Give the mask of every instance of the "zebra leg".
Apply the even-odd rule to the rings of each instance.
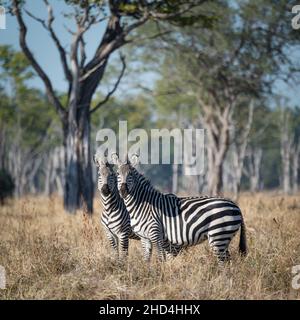
[[[166,261],[166,256],[165,252],[163,248],[163,240],[159,238],[155,241],[153,241],[155,244],[157,248],[159,261]]]
[[[106,234],[111,246],[114,250],[116,255],[118,256],[118,239],[112,234],[110,230],[107,229],[106,232]]]
[[[158,254],[160,262],[161,261],[166,261],[166,254],[164,250],[163,249],[163,243],[160,239],[157,243]]]
[[[230,261],[230,254],[227,247],[223,249],[222,247],[222,249],[218,247],[212,247],[213,252],[216,257],[217,257],[219,265],[221,266],[225,265],[223,264]]]
[[[230,260],[230,255],[228,249],[222,251],[218,251],[217,250],[216,255],[218,259],[219,264],[223,265],[225,262],[229,262]]]
[[[152,253],[152,244],[150,240],[145,238],[141,238],[141,242],[143,250],[144,258],[144,259],[146,262],[150,262],[151,257]]]
[[[160,221],[157,221],[155,225],[153,227],[149,235],[151,243],[156,246],[158,253],[158,257],[160,261],[165,261],[166,259],[166,254],[164,248],[164,241],[163,226],[162,226]]]
[[[127,257],[128,255],[128,250],[129,242],[128,233],[126,232],[127,233],[122,233],[119,237],[119,244],[120,254],[121,258]]]
[[[220,239],[216,239],[215,237],[208,235],[208,241],[211,248],[214,254],[217,258],[220,265],[224,265],[224,263],[230,261],[230,255],[228,250],[229,242],[230,244],[230,239],[226,239],[222,238]]]
[[[163,244],[163,248],[166,254],[166,259],[169,260],[170,260],[178,255],[181,249],[181,247],[179,246],[173,245],[167,241],[164,241]]]

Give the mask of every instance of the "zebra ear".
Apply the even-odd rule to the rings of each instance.
[[[139,162],[139,155],[135,154],[134,153],[131,157],[131,161],[130,162],[133,167],[135,167]]]
[[[96,165],[96,166],[100,167],[98,166],[105,166],[107,162],[107,157],[104,155],[103,157],[100,153],[96,153],[95,155],[94,153],[93,159]]]
[[[113,153],[112,152],[111,157],[113,164],[118,165],[122,164],[121,163],[121,162],[117,153]]]

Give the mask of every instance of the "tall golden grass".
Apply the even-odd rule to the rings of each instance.
[[[113,254],[99,221],[101,209],[97,199],[95,213],[91,219],[80,211],[75,215],[64,213],[60,198],[30,197],[12,201],[0,209],[0,264],[6,268],[7,285],[5,290],[0,290],[0,299],[295,299],[300,298],[300,291],[292,288],[292,267],[300,263],[300,199],[296,196],[285,197],[273,194],[258,194],[254,196],[245,194],[241,197],[239,204],[243,212],[247,229],[249,253],[245,259],[241,259],[237,253],[238,237],[230,245],[232,262],[220,270],[206,243],[190,248],[171,261],[161,264],[154,258],[150,264],[143,262],[140,242],[131,240],[128,261],[119,261]]]

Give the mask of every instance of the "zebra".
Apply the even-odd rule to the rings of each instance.
[[[117,177],[111,166],[108,162],[106,157],[101,158],[100,156],[96,154],[93,159],[98,169],[98,189],[100,192],[100,197],[103,208],[101,218],[101,222],[104,227],[106,235],[112,247],[118,255],[124,257],[128,255],[129,238],[137,240],[141,238],[134,234],[131,228],[130,221],[130,217],[122,199],[120,197],[117,186]]]
[[[152,245],[156,246],[160,260],[165,260],[165,256],[163,248],[165,243],[175,246],[179,249],[184,247],[193,246],[207,240],[213,252],[217,257],[220,264],[230,259],[228,248],[230,242],[240,228],[240,233],[239,250],[242,255],[246,255],[247,251],[245,228],[243,217],[240,208],[231,200],[219,197],[178,197],[173,194],[163,194],[154,188],[148,180],[136,170],[135,166],[138,162],[138,155],[133,155],[130,162],[127,157],[126,162],[121,162],[117,154],[112,155],[114,163],[118,165],[118,177],[119,191],[122,198],[130,215],[132,228],[136,234],[142,237],[148,238]]]
[[[98,169],[98,189],[100,192],[100,197],[103,208],[101,218],[101,222],[104,226],[107,237],[113,249],[119,254],[119,245],[123,256],[128,256],[128,239],[141,240],[141,244],[143,249],[144,259],[145,261],[149,261],[152,253],[152,248],[151,241],[147,238],[143,237],[141,238],[133,232],[130,222],[130,216],[122,199],[119,194],[117,186],[117,177],[111,166],[108,162],[105,156],[101,158],[97,153],[94,157],[94,161]],[[171,246],[165,242],[164,247],[168,258],[178,255],[180,249],[176,245]]]

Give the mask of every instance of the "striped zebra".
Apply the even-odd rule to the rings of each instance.
[[[151,244],[157,247],[160,260],[164,260],[165,258],[163,247],[166,242],[179,249],[184,247],[196,245],[207,239],[211,248],[221,264],[229,258],[228,246],[233,237],[240,228],[240,235],[239,250],[242,255],[247,254],[245,228],[241,211],[235,203],[227,199],[215,197],[178,197],[172,194],[163,194],[155,189],[148,180],[134,168],[138,161],[138,156],[134,155],[130,162],[128,159],[123,164],[119,159],[117,154],[113,154],[113,160],[118,166],[118,180],[121,197],[123,198],[131,219],[131,224],[133,231],[142,238],[146,238],[150,240]]]
[[[94,155],[94,161],[98,168],[98,189],[100,192],[100,197],[103,209],[101,217],[101,222],[105,229],[106,234],[113,249],[115,249],[119,254],[119,248],[122,256],[128,255],[128,245],[129,239],[141,240],[145,261],[149,261],[152,253],[152,248],[151,241],[147,238],[141,238],[132,231],[130,217],[123,200],[120,196],[117,186],[117,177],[111,166],[107,161],[106,157],[101,157],[98,155]],[[167,243],[164,243],[164,247],[169,258],[175,256],[179,253],[179,248],[176,246],[172,246]]]
[[[133,233],[130,223],[130,217],[122,199],[120,197],[117,186],[117,177],[111,166],[107,161],[107,157],[101,158],[97,153],[94,157],[94,161],[98,169],[98,189],[100,192],[100,197],[103,208],[101,218],[101,222],[105,229],[105,232],[112,247],[116,252],[122,256],[127,256],[128,252],[129,238],[138,240],[140,238]],[[142,245],[146,247],[146,244]]]

